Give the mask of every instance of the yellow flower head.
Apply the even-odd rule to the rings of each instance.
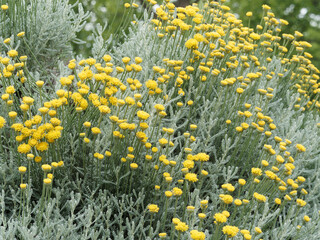
[[[185,175],[185,179],[189,181],[190,182],[197,182],[198,181],[197,174],[193,173],[188,173]]]
[[[239,228],[235,226],[225,225],[227,226],[224,226],[222,230],[224,234],[231,238],[231,237],[235,237],[239,231]]]
[[[148,208],[149,212],[153,213],[157,213],[159,210],[159,209],[158,205],[154,204],[150,204],[149,206],[148,204]]]
[[[201,232],[197,230],[191,230],[190,233],[190,237],[194,240],[205,240],[206,235],[205,234],[204,232]]]

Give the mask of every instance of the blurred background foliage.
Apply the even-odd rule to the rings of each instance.
[[[313,46],[309,51],[314,57],[313,63],[320,69],[320,36],[319,32],[320,28],[320,0],[255,0],[228,0],[224,3],[229,5],[236,15],[237,15],[247,24],[248,19],[245,14],[249,11],[253,12],[251,19],[251,26],[259,25],[262,15],[262,5],[267,4],[271,7],[277,18],[281,18],[286,20],[290,23],[284,31],[292,34],[297,30],[304,34],[303,40],[310,42]],[[94,33],[96,30],[96,23],[106,27],[103,34],[105,40],[111,36],[120,44],[123,40],[123,33],[127,33],[133,14],[139,19],[144,14],[138,10],[126,9],[123,3],[132,3],[132,0],[95,0],[91,1],[87,0],[79,0],[83,5],[85,10],[90,11],[91,15],[84,29],[79,33],[78,37],[86,42],[86,44],[80,45],[73,45],[77,54],[90,55],[90,49],[93,43]],[[183,6],[198,1],[192,0],[177,0],[172,2],[179,6]],[[145,0],[135,0],[134,2],[140,5],[144,5]],[[70,0],[70,3],[75,3],[77,0]]]
[[[303,40],[310,42],[312,44],[312,48],[308,50],[314,56],[313,64],[317,66],[320,70],[320,33],[319,35],[320,27],[320,1],[318,0],[245,0],[229,0],[225,3],[230,6],[233,11],[243,20],[246,25],[248,21],[248,17],[246,17],[246,13],[250,10],[253,14],[251,20],[252,26],[259,24],[263,12],[261,6],[265,4],[269,5],[277,18],[286,19],[290,24],[282,31],[293,34],[295,30],[304,34]]]

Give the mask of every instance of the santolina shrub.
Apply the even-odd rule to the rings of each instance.
[[[155,6],[157,18],[133,21],[131,32],[126,42],[101,57],[71,59],[67,65],[61,64],[59,77],[52,83],[45,82],[35,73],[29,72],[27,56],[21,56],[10,40],[5,41],[1,59],[2,109],[0,118],[2,182],[1,204],[2,214],[1,226],[5,237],[45,238],[118,239],[302,239],[318,239],[319,204],[319,142],[314,140],[319,138],[319,70],[310,62],[312,57],[306,50],[311,44],[299,40],[303,35],[296,31],[294,35],[281,33],[281,26],[288,24],[285,20],[275,18],[269,6],[263,4],[264,16],[260,25],[253,27],[243,25],[223,2],[211,1],[180,8],[167,1],[158,8],[155,1],[147,1],[150,7]],[[133,3],[124,5],[128,8],[139,8]],[[95,50],[105,51],[102,43]],[[25,38],[22,31],[17,37]]]

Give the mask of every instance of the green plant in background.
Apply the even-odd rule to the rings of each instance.
[[[1,55],[0,178],[0,223],[2,239],[20,238],[105,239],[258,239],[316,239],[320,238],[318,204],[320,199],[319,142],[314,140],[319,138],[319,71],[312,63],[308,51],[310,44],[302,40],[299,31],[293,35],[282,32],[287,21],[277,19],[269,6],[263,4],[264,17],[259,25],[249,27],[236,17],[222,1],[202,1],[197,5],[178,8],[167,0],[157,11],[157,18],[153,19],[146,13],[143,19],[132,23],[128,33],[122,44],[103,40],[103,28],[98,26],[93,41],[92,57],[71,56],[68,63],[61,61],[53,82],[40,80],[40,76],[28,69],[30,64],[17,46],[20,42],[12,41],[6,45]],[[134,12],[139,6],[130,2],[127,10]],[[20,97],[16,94],[17,89],[21,89]]]
[[[101,34],[104,39],[112,38],[107,47],[109,50],[112,44],[118,44],[123,42],[125,36],[128,32],[131,25],[131,21],[141,18],[143,10],[143,8],[131,8],[125,7],[125,3],[129,4],[133,2],[129,0],[109,1],[101,1],[80,1],[84,7],[85,10],[90,12],[91,14],[84,28],[79,32],[78,37],[86,41],[84,45],[74,44],[73,45],[75,52],[79,54],[90,55],[92,54],[91,50],[94,44],[95,34]],[[100,32],[99,25],[102,26],[102,32],[98,33]],[[79,1],[72,0],[71,3],[75,3]]]
[[[2,40],[11,38],[11,42],[17,44],[14,40],[18,40],[16,35],[21,32],[25,33],[24,37],[19,43],[22,55],[28,55],[29,70],[46,71],[50,71],[57,68],[57,63],[62,60],[66,60],[68,56],[72,55],[72,43],[79,43],[81,42],[76,35],[83,27],[88,16],[84,11],[81,4],[72,5],[66,0],[62,1],[54,0],[50,1],[42,0],[20,0],[7,2],[2,0],[0,4],[8,6],[8,10],[2,10],[0,28]],[[10,41],[6,43],[10,45]]]
[[[319,13],[320,5],[319,1],[308,0],[304,1],[296,0],[295,1],[289,0],[280,1],[274,0],[259,0],[255,1],[239,0],[236,1],[230,0],[226,3],[238,12],[236,12],[241,18],[245,17],[247,12],[251,11],[253,14],[250,20],[253,25],[258,25],[261,19],[262,13],[260,6],[263,4],[268,4],[272,6],[277,6],[274,10],[275,15],[280,18],[286,19],[290,24],[284,28],[285,31],[293,34],[295,30],[299,31],[304,34],[304,39],[311,43],[313,47],[310,49],[310,53],[312,54],[314,58],[313,62],[319,69],[320,65],[320,58],[317,53],[319,52],[320,48],[320,38],[318,33],[320,28],[320,18],[319,20],[320,12]]]

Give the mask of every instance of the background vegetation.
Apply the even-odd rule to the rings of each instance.
[[[310,45],[297,35],[277,35],[283,28],[268,6],[264,6],[265,14],[272,16],[261,23],[262,27],[249,32],[226,6],[213,1],[210,6],[200,3],[199,8],[190,6],[182,10],[174,21],[168,21],[175,12],[173,4],[169,4],[158,12],[158,19],[153,18],[143,7],[123,8],[123,1],[88,2],[69,4],[69,0],[30,0],[10,2],[9,6],[2,4],[0,12],[3,26],[0,65],[1,72],[0,129],[0,239],[163,239],[166,234],[172,239],[226,239],[233,236],[237,239],[320,239],[319,223],[320,179],[319,165],[320,105],[319,70],[314,67],[307,52]],[[249,25],[261,22],[255,19],[261,10],[260,6]],[[97,11],[93,15],[87,16],[91,10]],[[300,29],[289,28],[289,33]],[[246,27],[248,17],[243,17]]]
[[[227,0],[226,3],[241,19],[245,19],[246,14],[250,10],[253,14],[251,21],[252,26],[259,24],[263,13],[261,6],[265,4],[272,6],[276,6],[273,10],[275,14],[278,18],[286,19],[290,24],[284,28],[284,31],[292,34],[295,31],[299,31],[304,34],[304,39],[313,45],[309,52],[314,56],[313,63],[320,69],[320,57],[316,53],[320,51],[320,36],[319,32],[320,28],[320,1],[314,0],[285,0],[281,1],[275,0]],[[103,26],[107,23],[103,36],[107,38],[112,34],[121,42],[123,38],[121,35],[122,31],[128,33],[128,24],[125,24],[121,21],[122,17],[126,10],[124,6],[124,2],[131,2],[128,0],[121,0],[117,1],[107,0],[88,1],[82,0],[80,1],[83,5],[84,9],[91,12],[91,16],[85,28],[78,35],[82,40],[86,39],[86,46],[73,45],[77,53],[89,53],[93,38],[92,33],[95,29],[95,23],[99,23]],[[184,6],[191,3],[200,1],[194,0],[178,0],[174,2],[178,6]],[[77,0],[70,0],[71,3],[75,3]],[[138,13],[138,19],[142,15]]]

